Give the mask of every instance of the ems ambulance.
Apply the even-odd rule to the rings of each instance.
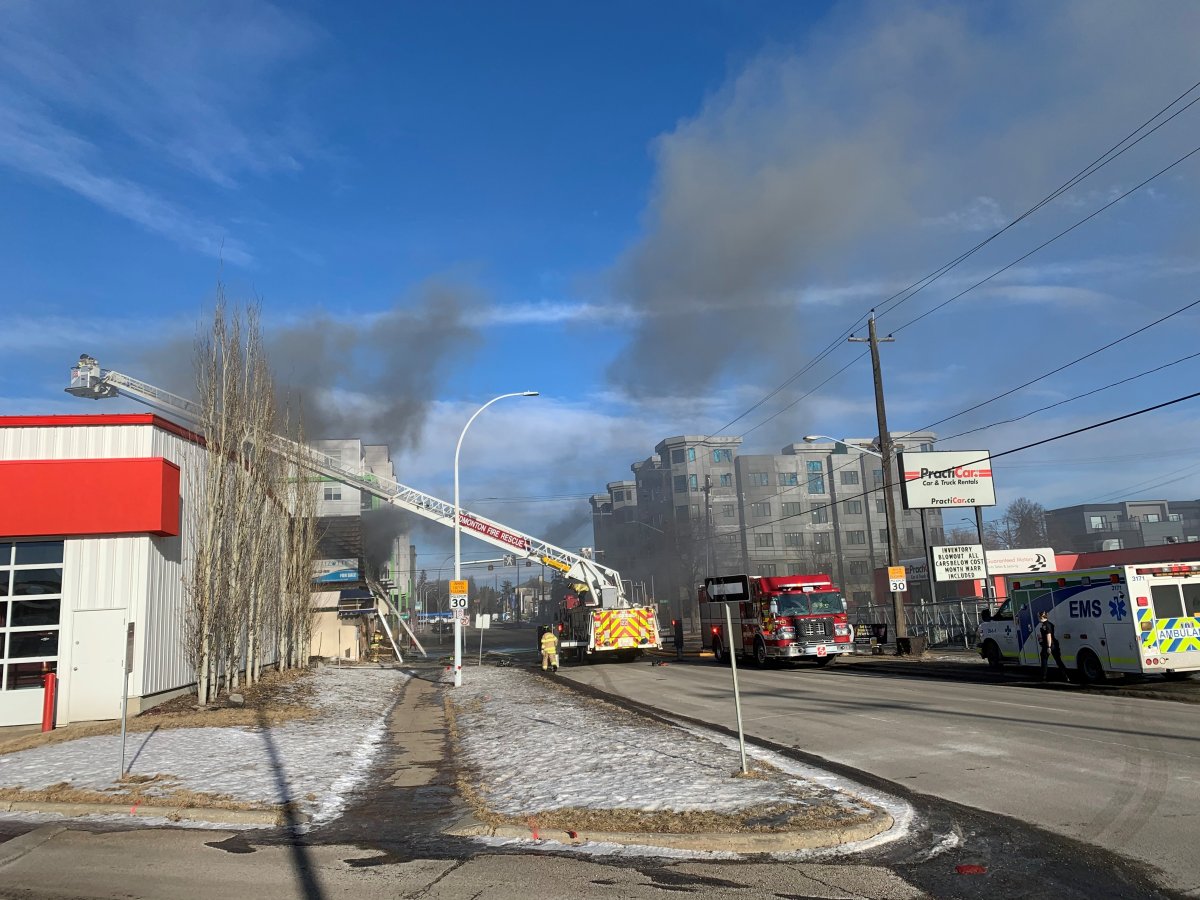
[[[981,655],[996,669],[1006,662],[1029,666],[1040,666],[1040,652],[1036,632],[1038,617],[1044,610],[1053,624],[1064,662],[1076,669],[1082,683],[1101,682],[1107,673],[1161,674],[1168,678],[1183,678],[1200,668],[1200,562],[1116,566],[1064,572],[1015,575],[1007,578],[1008,598],[992,615],[985,612],[979,631]]]

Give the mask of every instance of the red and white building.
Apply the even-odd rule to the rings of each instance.
[[[185,648],[185,586],[194,560],[186,523],[193,521],[187,480],[204,472],[201,437],[152,413],[120,415],[0,416],[0,726],[38,723],[42,717],[44,673],[55,672],[58,679],[57,723],[119,717],[129,625],[133,626],[132,668],[129,679],[129,706],[131,714],[191,689],[194,679]]]

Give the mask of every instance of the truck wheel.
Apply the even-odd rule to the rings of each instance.
[[[991,669],[1000,670],[1003,664],[1003,658],[1000,650],[997,644],[990,639],[985,642],[983,649],[983,655]]]
[[[1105,681],[1105,672],[1099,660],[1093,652],[1085,649],[1079,655],[1077,662],[1077,669],[1081,684],[1097,684]]]
[[[766,667],[769,662],[764,642],[758,638],[755,642],[753,654],[755,663],[760,667]]]
[[[713,638],[712,648],[715,662],[719,665],[728,665],[729,661],[728,657],[721,641],[719,638]]]

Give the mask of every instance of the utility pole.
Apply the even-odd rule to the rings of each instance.
[[[850,337],[849,342],[869,343],[871,355],[878,429],[883,472],[885,509],[887,520],[888,550],[888,566],[898,566],[900,556],[899,541],[893,484],[895,467],[893,442],[887,424],[882,373],[878,346],[879,342],[891,342],[895,340],[891,335],[881,339],[877,336],[875,315],[872,309],[869,320],[869,336],[865,338]],[[892,592],[893,610],[895,622],[895,635],[897,640],[908,637],[902,593]]]

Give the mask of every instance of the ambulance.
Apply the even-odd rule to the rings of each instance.
[[[1200,669],[1200,562],[1123,565],[1072,571],[1014,575],[1007,578],[1007,600],[993,613],[984,612],[979,630],[980,654],[996,669],[1006,663],[1040,667],[1040,652],[1036,632],[1038,617],[1044,610],[1053,623],[1064,663],[1076,669],[1081,683],[1102,682],[1108,673],[1160,674],[1169,679],[1181,679]]]

